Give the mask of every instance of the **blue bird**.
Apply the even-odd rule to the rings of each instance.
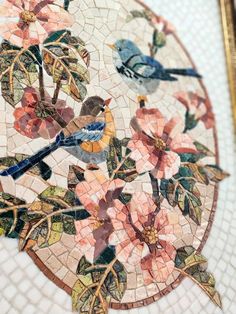
[[[115,45],[107,45],[114,50],[113,56],[116,68],[118,72],[131,89],[140,95],[148,95],[154,93],[157,89],[161,81],[168,81],[173,82],[179,80],[174,76],[185,76],[197,78],[203,78],[195,71],[197,70],[191,68],[187,69],[165,69],[158,61],[153,58],[149,56],[144,55],[141,50],[137,47],[135,43],[129,40],[123,39],[116,41]]]
[[[38,151],[37,153],[0,172],[0,176],[11,176],[15,180],[21,177],[25,173],[35,166],[41,161],[59,148],[63,148],[71,152],[74,148],[79,147],[86,150],[93,149],[95,145],[97,153],[102,151],[109,143],[110,136],[113,136],[113,121],[111,117],[111,113],[108,107],[111,99],[105,100],[99,97],[95,96],[87,99],[82,106],[80,116],[71,121],[69,125],[59,134],[54,142]]]

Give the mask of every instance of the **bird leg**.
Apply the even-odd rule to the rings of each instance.
[[[140,108],[146,107],[145,106],[145,104],[148,100],[146,96],[138,96],[138,102],[140,106]]]

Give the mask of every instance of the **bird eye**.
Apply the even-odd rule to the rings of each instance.
[[[118,51],[122,51],[123,50],[119,47],[118,46]]]

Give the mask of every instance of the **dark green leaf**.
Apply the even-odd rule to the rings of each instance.
[[[54,186],[51,186],[48,188],[43,192],[39,195],[39,199],[40,199],[48,203],[53,205],[57,208],[59,208],[72,207],[78,205],[76,195],[75,197],[75,193],[66,189]]]
[[[197,141],[195,141],[194,144],[198,151],[200,153],[206,156],[213,157],[216,155],[212,152],[205,146]]]
[[[48,75],[52,76],[55,83],[60,83],[63,91],[72,97],[77,101],[81,101],[86,97],[87,91],[85,84],[88,84],[90,80],[88,71],[87,67],[89,63],[89,54],[85,47],[84,42],[80,38],[71,36],[71,32],[67,30],[58,31],[53,33],[45,40],[43,50],[43,58],[44,66],[48,74]]]
[[[222,308],[221,299],[219,294],[215,288],[215,280],[212,274],[207,271],[207,261],[205,257],[198,253],[196,253],[195,249],[191,246],[184,246],[186,247],[178,248],[175,260],[175,264],[176,268],[181,270],[181,274],[194,280],[207,294],[213,302],[221,308]]]
[[[198,124],[198,120],[196,120],[195,115],[190,114],[190,112],[188,111],[186,112],[185,121],[185,132],[189,130],[190,130],[194,129],[197,125]]]
[[[18,238],[20,233],[25,225],[23,217],[25,213],[28,209],[23,206],[27,203],[24,201],[9,194],[8,193],[0,192],[0,235],[4,235],[10,238]],[[17,206],[18,207],[11,210],[8,210],[8,208],[13,206]]]
[[[7,102],[13,106],[17,105],[21,100],[24,92],[23,85],[31,86],[38,78],[38,70],[36,66],[38,63],[37,58],[32,51],[23,49],[10,44],[8,41],[3,41],[0,46],[0,78],[2,91],[2,95]]]
[[[74,285],[72,294],[73,304],[73,309],[78,311],[78,310],[82,313],[107,313],[109,301],[113,298],[120,302],[125,292],[126,288],[127,279],[127,275],[123,265],[119,261],[115,259],[110,259],[108,263],[107,257],[97,261],[93,266],[87,261],[85,257],[82,257],[79,263],[77,273],[79,277],[78,281]],[[108,254],[108,250],[104,250],[104,254]],[[112,249],[112,254],[114,258],[114,249]],[[104,265],[104,260],[107,262]]]
[[[121,193],[119,199],[124,205],[126,205],[130,202],[132,198],[132,194],[125,193]]]

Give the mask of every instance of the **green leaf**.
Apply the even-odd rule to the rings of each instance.
[[[77,37],[71,36],[71,31],[64,30],[53,33],[45,40],[43,48],[43,59],[44,67],[49,75],[52,76],[55,83],[61,83],[61,89],[70,96],[77,101],[82,101],[86,97],[87,91],[85,84],[88,84],[90,80],[89,73],[87,68],[89,61],[89,55],[85,47],[84,42]]]
[[[158,49],[164,47],[166,44],[166,36],[164,32],[160,32],[157,30],[155,30],[153,34],[153,46],[157,48]]]
[[[126,193],[121,193],[119,199],[124,205],[126,205],[130,202],[132,198],[132,194]]]
[[[201,225],[202,207],[202,203],[200,197],[200,193],[196,185],[196,181],[194,177],[193,170],[191,167],[186,166],[181,168],[180,166],[179,173],[175,175],[172,179],[168,180],[161,180],[160,191],[164,198],[166,198],[171,206],[174,207],[177,205],[183,213],[183,215],[188,215],[197,225]]]
[[[176,258],[175,259],[175,263],[176,267],[185,270],[191,267],[202,264],[207,263],[207,259],[203,256],[201,254],[197,254],[195,253],[195,249],[191,246],[186,246],[177,250]]]
[[[122,159],[122,145],[120,140],[116,138],[112,138],[110,142],[109,150],[107,158],[107,164],[110,177],[111,176],[113,175],[114,170],[116,170],[118,166]]]
[[[27,209],[24,205],[26,204],[25,201],[15,197],[10,194],[2,192],[0,192],[0,234],[6,236],[10,238],[18,238],[24,226],[24,221],[22,218]],[[13,207],[11,210],[7,209],[11,207]]]
[[[223,171],[219,166],[215,165],[208,165],[204,167],[204,170],[209,180],[217,183],[223,180],[228,177],[229,177],[229,175],[228,173]]]
[[[136,168],[135,161],[128,157],[129,150],[126,147],[128,143],[128,139],[119,140],[118,138],[112,138],[110,142],[109,149],[107,156],[107,164],[109,175],[111,178],[114,174],[114,178],[118,178],[125,181],[126,182],[131,182],[137,178],[138,174],[136,170]]]
[[[133,20],[134,19],[139,18],[143,18],[150,22],[152,18],[153,14],[150,10],[146,9],[144,10],[134,10],[130,11],[130,15],[128,15],[127,20],[127,22],[129,22]]]
[[[212,274],[206,271],[207,265],[207,259],[203,255],[196,253],[194,248],[191,246],[187,246],[181,248],[177,250],[175,261],[175,265],[178,271],[179,268],[180,273],[185,276],[188,277],[198,284],[200,288],[204,291],[215,304],[222,308],[221,298],[219,294],[215,288],[215,280]]]
[[[206,156],[213,157],[216,155],[205,146],[197,141],[195,141],[194,144],[198,151],[200,153]]]
[[[196,165],[198,164],[196,164],[190,163],[185,165],[185,167],[189,168],[190,172],[191,171],[193,177],[200,183],[207,185],[209,184],[209,180],[207,174],[206,174],[204,166]]]
[[[50,186],[43,192],[38,196],[40,200],[44,201],[55,206],[55,208],[66,208],[72,207],[77,205],[77,199],[74,192],[68,190],[57,186]]]
[[[189,215],[189,217],[198,225],[202,224],[201,223],[202,209],[202,203],[200,199],[200,194],[197,188],[195,186],[192,191],[186,190],[181,184],[180,186],[176,191],[177,200],[178,206],[182,211],[184,215]]]
[[[192,114],[188,111],[186,111],[185,120],[185,132],[189,130],[190,130],[194,129],[197,125],[198,124],[198,120],[196,120],[195,115]]]
[[[24,219],[27,224],[21,235],[20,249],[23,250],[30,239],[36,241],[39,247],[45,247],[56,243],[60,240],[63,233],[71,235],[76,235],[75,221],[88,218],[91,215],[83,208],[73,192],[72,191],[55,186],[51,186],[38,196],[41,201],[36,201],[30,206],[29,210],[25,216]]]
[[[194,154],[190,153],[181,153],[183,154],[179,154],[181,161],[182,162],[186,162],[195,163],[199,161],[201,159],[206,157],[206,155],[202,153],[198,153]]]
[[[14,107],[21,101],[24,91],[23,85],[31,86],[38,78],[38,70],[36,66],[38,63],[37,56],[34,55],[31,49],[26,50],[13,45],[9,42],[4,40],[0,46],[0,78],[2,91],[2,95],[7,102]]]
[[[120,302],[125,292],[126,288],[127,279],[127,275],[123,265],[115,259],[106,264],[102,264],[96,263],[92,265],[87,261],[85,257],[82,257],[79,263],[77,273],[79,277],[78,281],[74,285],[72,293],[73,305],[73,309],[87,314],[92,313],[107,313],[108,309],[108,305],[112,297],[119,302]]]

